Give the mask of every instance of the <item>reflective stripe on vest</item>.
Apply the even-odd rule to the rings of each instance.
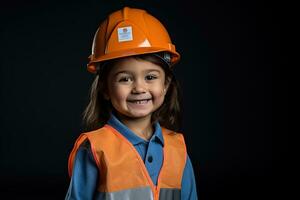
[[[70,155],[68,164],[69,174],[71,177],[74,159],[79,146],[87,139],[89,140],[94,158],[99,169],[99,180],[98,189],[99,195],[109,200],[133,199],[154,200],[180,200],[181,181],[186,161],[186,148],[183,135],[182,134],[173,132],[162,127],[162,132],[164,140],[163,157],[163,163],[158,178],[157,186],[154,185],[142,159],[134,147],[125,137],[112,127],[106,124],[105,126],[97,130],[90,132],[81,134],[75,143],[74,147]]]

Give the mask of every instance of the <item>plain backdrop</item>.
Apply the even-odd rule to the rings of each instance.
[[[86,66],[91,50],[93,36],[100,23],[108,14],[125,6],[143,8],[156,17],[165,25],[182,58],[174,70],[177,78],[181,84],[183,95],[183,124],[182,128],[196,176],[198,194],[200,200],[223,199],[268,199],[275,197],[287,197],[284,189],[288,187],[287,174],[283,159],[287,152],[288,117],[287,113],[288,85],[282,66],[287,63],[285,40],[286,21],[284,17],[288,11],[284,5],[266,1],[202,1],[182,0],[164,1],[154,0],[150,1],[134,0],[129,1],[99,0],[71,1],[39,0],[12,0],[0,2],[1,22],[0,31],[0,115],[0,181],[1,195],[8,195],[10,199],[63,199],[68,187],[67,159],[75,140],[82,131],[81,119],[83,111],[87,103],[89,90],[94,76],[86,72]]]

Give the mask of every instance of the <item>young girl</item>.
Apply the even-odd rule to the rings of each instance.
[[[96,74],[91,90],[90,101],[84,113],[84,120],[89,131],[80,135],[75,144],[69,158],[68,168],[71,179],[66,199],[148,200],[197,199],[195,179],[192,165],[187,153],[183,135],[177,132],[180,119],[179,89],[171,68],[179,61],[180,56],[176,51],[164,26],[155,18],[143,10],[126,7],[109,15],[107,19],[101,24],[94,37],[92,52],[88,66],[89,71]]]

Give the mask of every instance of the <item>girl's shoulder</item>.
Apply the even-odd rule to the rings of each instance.
[[[81,135],[84,135],[88,137],[95,137],[93,136],[103,135],[107,133],[110,133],[112,130],[111,131],[108,125],[104,125],[104,126],[94,130],[87,131],[82,133]]]
[[[183,133],[172,130],[164,127],[161,127],[162,131],[163,134],[166,135],[183,135]]]

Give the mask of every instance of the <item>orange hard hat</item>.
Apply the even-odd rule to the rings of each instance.
[[[170,66],[171,66],[178,62],[180,58],[180,54],[176,51],[175,46],[171,41],[170,37],[167,31],[160,21],[145,11],[145,10],[133,8],[125,7],[123,9],[116,11],[111,14],[102,22],[95,35],[93,40],[92,53],[89,57],[89,62],[87,68],[89,72],[96,73],[97,71],[97,64],[113,59],[143,54],[163,52],[167,52],[170,60]]]

